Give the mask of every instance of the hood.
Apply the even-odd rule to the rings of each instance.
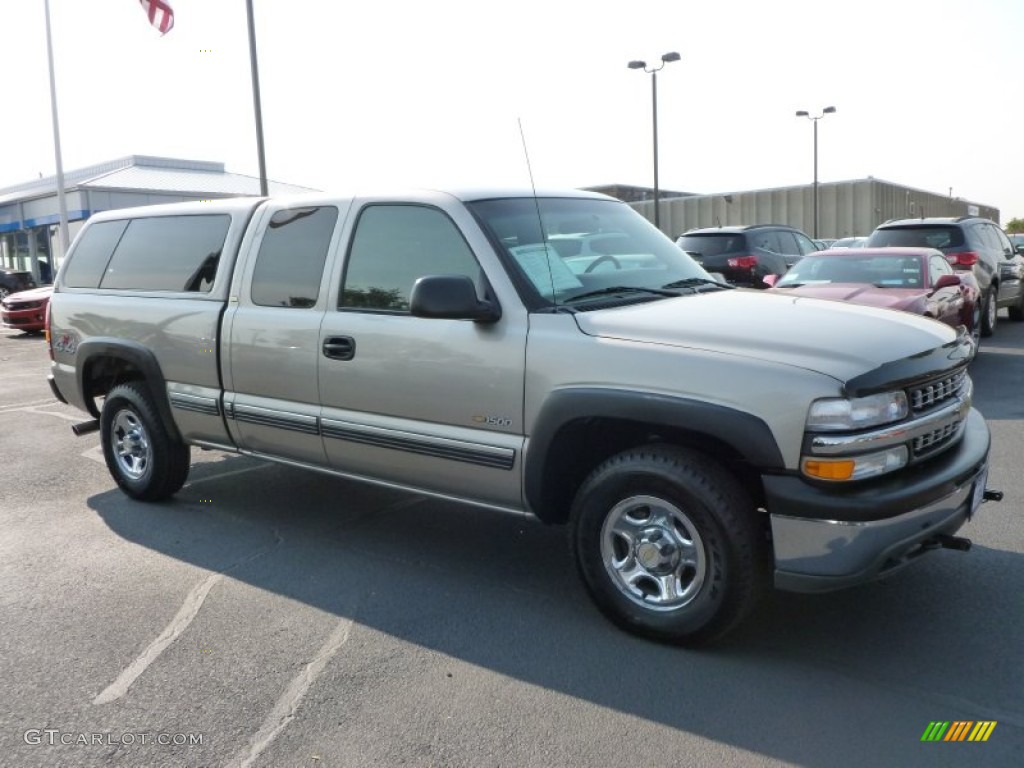
[[[781,295],[798,296],[850,302],[888,309],[908,310],[928,294],[923,288],[882,288],[860,283],[825,283],[791,288],[774,288],[770,290]]]
[[[919,316],[851,304],[761,291],[737,289],[649,302],[626,307],[576,313],[575,318],[582,332],[597,337],[704,350],[725,354],[742,356],[813,370],[845,382],[889,362],[917,355],[956,340],[956,332],[948,326]]]
[[[14,292],[9,295],[8,301],[37,301],[45,299],[49,299],[53,291],[53,286],[44,286],[36,288]]]

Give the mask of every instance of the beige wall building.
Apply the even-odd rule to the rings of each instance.
[[[999,209],[984,204],[904,186],[870,177],[863,179],[818,184],[818,238],[833,238],[868,235],[878,225],[890,219],[935,216],[979,215],[999,223]],[[660,198],[660,226],[667,235],[674,237],[692,228],[769,223],[788,224],[814,236],[813,185],[798,186],[715,194],[688,195],[684,197]],[[629,204],[653,222],[653,200]]]

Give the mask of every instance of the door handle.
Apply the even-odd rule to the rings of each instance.
[[[327,337],[323,343],[323,354],[328,358],[347,361],[354,358],[356,343],[353,338],[346,336],[338,336],[334,337]]]

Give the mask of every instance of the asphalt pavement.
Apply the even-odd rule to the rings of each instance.
[[[593,609],[571,565],[564,531],[523,520],[231,455],[196,450],[189,483],[170,503],[142,504],[120,494],[102,463],[97,434],[74,438],[69,426],[85,415],[54,401],[45,382],[48,360],[43,339],[0,330],[0,766],[240,766],[325,768],[375,766],[667,766],[1019,766],[1024,764],[1024,464],[1024,324],[1005,321],[972,364],[976,404],[987,418],[994,438],[989,486],[1006,492],[1002,504],[988,503],[961,533],[975,542],[971,552],[938,551],[888,580],[825,596],[773,593],[750,622],[713,649],[693,651],[643,641],[614,628]],[[985,742],[921,742],[934,721],[996,722]]]

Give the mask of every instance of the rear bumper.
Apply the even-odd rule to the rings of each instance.
[[[988,429],[980,415],[972,409],[960,445],[920,467],[913,475],[896,477],[839,495],[793,477],[764,478],[775,553],[775,587],[789,591],[820,592],[848,587],[890,574],[936,547],[939,534],[952,535],[970,518],[975,487],[986,481],[990,440]]]
[[[56,383],[55,377],[52,374],[47,376],[47,380],[51,390],[56,399],[65,404],[68,404],[68,402],[59,389]]]

